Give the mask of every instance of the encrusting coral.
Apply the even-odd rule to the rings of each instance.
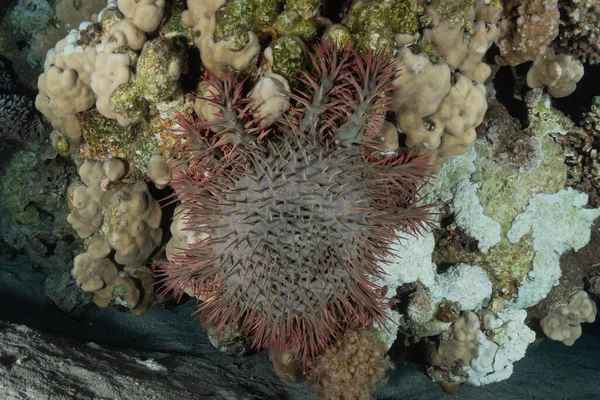
[[[308,90],[290,95],[300,107],[271,127],[272,133],[257,125],[246,101],[241,98],[241,86],[234,87],[231,77],[210,79],[216,95],[203,99],[219,109],[218,119],[211,121],[183,121],[186,143],[178,155],[186,163],[174,171],[173,186],[189,231],[207,233],[208,237],[190,245],[183,254],[174,256],[162,273],[168,289],[180,294],[187,288],[207,299],[199,306],[201,320],[218,331],[231,323],[239,323],[241,331],[254,337],[254,345],[292,351],[291,357],[305,366],[347,329],[367,326],[380,319],[386,306],[380,288],[370,280],[381,273],[378,265],[390,251],[389,246],[398,234],[395,229],[414,235],[429,223],[428,206],[418,205],[420,188],[427,174],[426,157],[378,156],[379,139],[376,135],[382,123],[389,98],[381,95],[391,91],[395,71],[382,53],[362,58],[348,48],[339,50],[329,42],[319,47],[314,62],[315,76],[304,75]],[[216,134],[206,134],[206,128],[212,128]]]

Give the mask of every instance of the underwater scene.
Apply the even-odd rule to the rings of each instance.
[[[0,4],[0,400],[275,400],[600,399],[600,170],[600,0],[2,0]]]

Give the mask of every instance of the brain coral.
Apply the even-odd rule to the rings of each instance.
[[[424,157],[384,156],[375,148],[389,99],[381,94],[389,92],[394,76],[393,66],[381,56],[371,55],[363,59],[347,48],[338,52],[333,45],[325,45],[317,51],[319,60],[314,62],[316,77],[304,77],[310,90],[291,95],[300,108],[271,127],[270,133],[259,127],[248,103],[240,98],[241,84],[234,90],[231,77],[213,78],[214,96],[204,99],[218,108],[217,121],[186,121],[185,145],[178,155],[184,162],[174,173],[173,185],[190,232],[204,232],[207,238],[188,245],[185,252],[172,258],[170,268],[164,268],[163,278],[169,289],[177,293],[190,288],[205,300],[200,306],[200,317],[206,325],[216,327],[217,331],[230,324],[237,324],[243,332],[254,337],[254,345],[291,350],[295,359],[303,361],[305,365],[345,330],[380,320],[386,303],[381,290],[371,279],[382,273],[378,266],[390,252],[390,245],[397,237],[396,228],[412,235],[429,223],[428,206],[416,205],[428,165]],[[207,135],[207,127],[218,133]]]

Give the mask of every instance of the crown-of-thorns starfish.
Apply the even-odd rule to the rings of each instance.
[[[380,321],[388,306],[381,289],[372,280],[382,275],[381,265],[391,253],[391,245],[404,233],[415,234],[431,223],[429,206],[420,205],[419,190],[427,177],[428,164],[426,158],[394,155],[383,156],[377,149],[396,71],[384,54],[370,54],[363,58],[348,48],[338,49],[332,44],[321,44],[313,61],[315,75],[303,74],[304,90],[288,94],[297,105],[268,129],[259,127],[250,102],[242,97],[242,84],[235,86],[233,78],[207,77],[212,87],[211,95],[203,99],[218,110],[212,121],[182,119],[184,143],[175,156],[184,161],[175,171],[172,183],[189,231],[208,234],[207,238],[189,246],[162,271],[165,288],[179,295],[188,287],[205,300],[199,305],[200,318],[206,326],[214,326],[218,332],[231,325],[254,338],[255,346],[273,346],[288,351],[305,366],[346,330]]]

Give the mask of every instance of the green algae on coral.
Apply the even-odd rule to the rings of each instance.
[[[433,63],[441,63],[445,62],[444,56],[440,55],[438,52],[436,44],[429,40],[424,40],[423,35],[418,39],[417,45],[421,52],[425,54],[429,59]]]
[[[520,173],[518,168],[494,159],[492,148],[479,142],[474,143],[478,155],[474,162],[478,170],[470,177],[472,181],[477,182],[478,186],[477,195],[484,210],[484,214],[490,217],[499,223],[503,234],[509,229],[513,220],[524,208],[528,203],[533,193],[555,193],[562,189],[566,181],[567,168],[564,164],[561,148],[548,138],[542,138],[542,150],[545,156],[540,166],[530,173]]]
[[[553,107],[551,98],[547,95],[544,95],[537,103],[534,107],[529,109],[529,129],[532,134],[537,137],[541,137],[553,133],[565,134],[571,130],[574,126],[574,123],[565,115]]]
[[[174,49],[172,41],[166,39],[159,38],[145,43],[136,65],[136,75],[132,80],[120,86],[115,90],[110,99],[111,108],[132,122],[137,122],[148,118],[149,114],[158,103],[171,100],[179,90],[178,81],[181,73],[182,55]]]
[[[248,31],[252,31],[257,34],[260,38],[265,36],[264,31],[273,26],[284,0],[256,0],[252,1],[244,0],[230,0],[216,12],[216,26],[214,34],[215,41],[224,41],[229,49],[233,51],[240,51],[248,42]]]
[[[135,125],[131,125],[125,128],[118,124],[116,120],[106,118],[95,109],[91,109],[78,114],[77,117],[81,126],[83,141],[76,159],[81,163],[87,160],[100,160],[115,157],[126,159],[130,152],[130,147],[133,142]]]
[[[339,48],[343,47],[347,45],[353,47],[353,39],[351,34],[347,27],[343,25],[339,24],[333,24],[325,31],[322,37],[322,40],[330,40],[334,42]]]
[[[393,49],[396,45],[394,40],[395,34],[408,34],[412,35],[417,33],[419,27],[417,13],[411,9],[411,1],[407,0],[380,0],[376,1],[358,0],[352,6],[346,18],[343,22],[350,30],[354,38],[356,45],[358,51],[363,52],[373,51],[377,52],[386,49]]]
[[[509,300],[515,297],[518,284],[530,271],[532,267],[532,262],[535,255],[530,236],[525,236],[519,242],[512,244],[504,236],[499,243],[490,249],[487,253],[475,252],[474,253],[456,249],[450,241],[438,241],[434,253],[434,263],[439,264],[457,264],[464,263],[477,265],[484,269],[493,285],[495,295]]]
[[[299,37],[305,41],[309,41],[313,40],[317,32],[317,28],[315,18],[321,5],[321,0],[287,0],[283,12],[277,16],[273,26],[279,36],[290,36],[294,35]]]
[[[78,114],[78,118],[81,123],[84,141],[76,157],[80,163],[89,160],[103,160],[115,157],[130,161],[130,167],[135,167],[143,173],[148,162],[154,154],[163,154],[174,145],[175,139],[172,135],[170,130],[174,122],[174,113],[179,112],[185,115],[189,115],[188,105],[181,103],[173,111],[171,118],[167,115],[165,120],[160,114],[151,116],[148,120],[122,127],[114,120],[106,118],[94,109]]]
[[[510,243],[505,234],[511,227],[514,220],[528,204],[534,193],[555,193],[563,189],[566,179],[566,167],[563,162],[561,148],[548,138],[541,138],[544,158],[540,166],[530,173],[523,173],[517,168],[495,157],[493,147],[484,141],[475,141],[473,150],[444,166],[442,173],[454,164],[465,165],[458,169],[458,176],[469,174],[469,181],[475,183],[477,188],[475,193],[479,204],[483,209],[483,215],[499,224],[500,228],[500,240],[492,246],[486,253],[457,250],[453,244],[453,240],[439,241],[436,247],[434,258],[436,263],[466,263],[479,265],[486,270],[493,283],[497,295],[510,299],[516,296],[520,284],[532,268],[535,254],[530,236],[526,235],[515,243]],[[455,160],[473,158],[471,169],[464,170],[468,165]],[[454,195],[454,199],[446,198],[445,201],[457,201],[466,197]],[[462,184],[463,190],[471,188]],[[455,204],[455,211],[462,208]],[[476,157],[468,155],[476,152]],[[469,226],[460,227],[464,230]]]
[[[137,65],[135,78],[134,81],[138,95],[144,97],[149,103],[156,103],[172,99],[178,89],[177,82],[179,78],[181,70],[181,54],[176,52],[171,41],[163,39],[156,39],[146,43],[140,55]]]
[[[272,68],[274,72],[283,76],[291,83],[295,82],[297,74],[300,70],[304,70],[307,62],[307,49],[303,42],[299,37],[293,36],[287,36],[275,40],[271,45],[273,52],[273,63]]]
[[[179,7],[174,7],[169,9],[169,14],[167,18],[163,23],[159,30],[160,37],[170,40],[178,44],[183,38],[183,45],[185,45],[185,40],[188,34],[188,29],[183,23],[181,17],[183,9]]]
[[[466,31],[470,31],[472,27],[470,12],[471,7],[475,6],[475,0],[419,0],[419,5],[424,8],[429,10],[429,14],[435,14],[438,18],[449,22],[450,26],[460,25],[465,27]]]

